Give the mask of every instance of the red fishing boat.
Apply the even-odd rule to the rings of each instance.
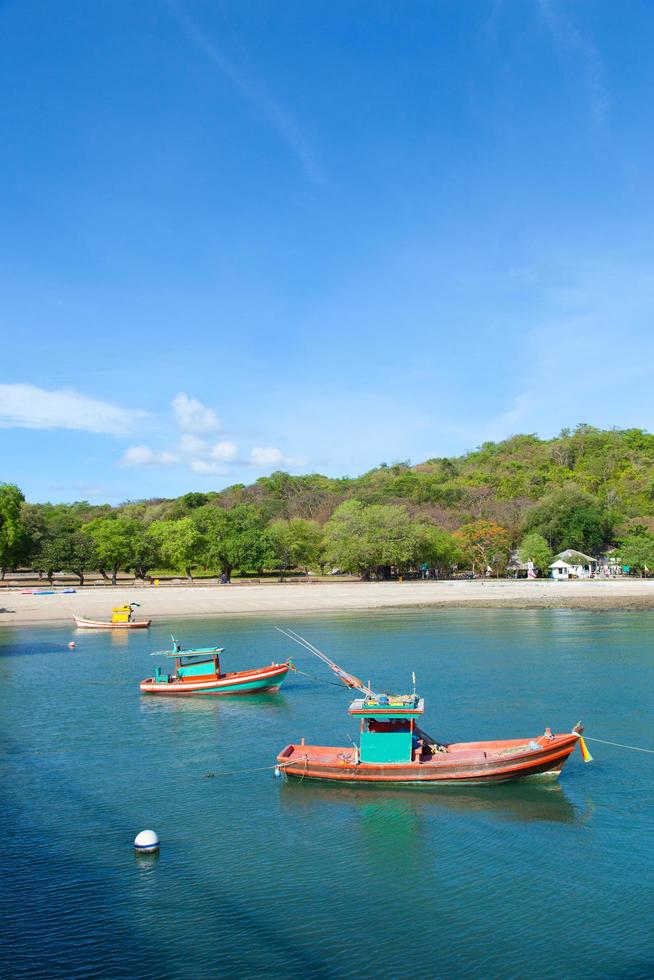
[[[154,676],[140,682],[140,692],[146,694],[177,696],[191,695],[198,696],[217,696],[272,692],[278,690],[290,669],[294,669],[290,660],[278,665],[274,663],[263,667],[225,673],[221,673],[220,654],[224,652],[223,648],[198,648],[183,650],[174,638],[172,650],[158,651],[152,656],[161,656],[174,659],[176,668],[170,673],[165,673],[157,666]]]
[[[360,742],[351,746],[321,746],[305,744],[304,740],[287,745],[277,756],[278,767],[287,777],[355,783],[409,785],[500,783],[534,776],[556,778],[576,746],[580,744],[585,761],[591,761],[582,738],[583,729],[579,724],[568,733],[554,734],[548,729],[541,735],[532,738],[454,743],[438,742],[426,734],[417,724],[424,712],[424,701],[415,691],[411,694],[398,696],[376,693],[357,678],[346,672],[294,631],[284,630],[285,635],[321,658],[348,687],[359,691],[363,696],[351,702],[349,714],[360,721]]]

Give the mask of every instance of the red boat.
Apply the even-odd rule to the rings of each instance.
[[[575,731],[568,734],[542,735],[536,739],[489,741],[442,745],[432,754],[431,748],[414,750],[412,760],[399,762],[364,762],[360,750],[350,747],[334,747],[291,744],[285,747],[276,758],[285,775],[314,779],[372,783],[423,784],[464,782],[468,784],[497,783],[537,776],[557,777],[580,739],[580,733]],[[410,721],[404,732],[411,734]]]
[[[439,743],[423,732],[416,722],[424,712],[424,700],[415,693],[396,696],[376,693],[358,679],[345,671],[293,631],[281,631],[325,661],[347,686],[358,690],[363,696],[350,704],[349,714],[360,719],[360,744],[351,746],[322,746],[290,743],[277,756],[278,769],[286,776],[306,779],[389,785],[430,785],[438,783],[497,783],[537,776],[556,778],[579,742],[586,762],[591,760],[582,739],[583,729],[579,723],[570,733],[554,734],[548,729],[542,735],[532,738],[454,743]]]

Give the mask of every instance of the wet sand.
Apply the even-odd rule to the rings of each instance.
[[[363,583],[359,582],[319,582],[216,585],[148,585],[87,588],[74,593],[36,596],[21,594],[20,589],[0,589],[0,627],[72,622],[73,613],[95,619],[109,619],[111,607],[132,601],[141,602],[137,617],[164,620],[183,618],[266,614],[297,614],[350,611],[402,607],[569,608],[603,610],[654,609],[654,580],[608,580],[556,582],[548,580],[425,581]]]

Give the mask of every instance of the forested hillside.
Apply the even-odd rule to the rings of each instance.
[[[83,578],[85,571],[99,569],[110,578],[125,569],[143,577],[156,567],[192,574],[197,567],[222,573],[227,578],[238,571],[338,568],[367,576],[424,567],[442,575],[466,567],[503,572],[512,547],[544,569],[553,552],[569,547],[593,554],[618,544],[625,560],[635,569],[654,567],[654,436],[640,429],[601,431],[585,424],[549,440],[520,434],[498,443],[488,443],[459,458],[433,458],[413,466],[408,462],[384,464],[358,477],[333,479],[317,474],[294,476],[279,471],[250,485],[235,485],[218,492],[189,493],[179,498],[124,502],[120,507],[27,503],[13,483],[0,485],[0,560],[3,571],[22,565],[48,573],[64,568]]]

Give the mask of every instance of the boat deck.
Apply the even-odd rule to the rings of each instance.
[[[423,749],[419,756],[415,754],[411,763],[383,763],[384,768],[394,765],[403,767],[409,764],[417,764],[425,768],[462,763],[480,763],[531,754],[537,750],[531,747],[537,745],[541,751],[557,747],[571,738],[566,734],[544,739],[520,739],[483,742],[453,743],[441,746],[443,750],[432,754],[429,749]],[[322,746],[303,744],[291,744],[281,751],[279,758],[286,762],[303,764],[307,758],[313,763],[330,766],[356,761],[356,754],[353,746]]]

